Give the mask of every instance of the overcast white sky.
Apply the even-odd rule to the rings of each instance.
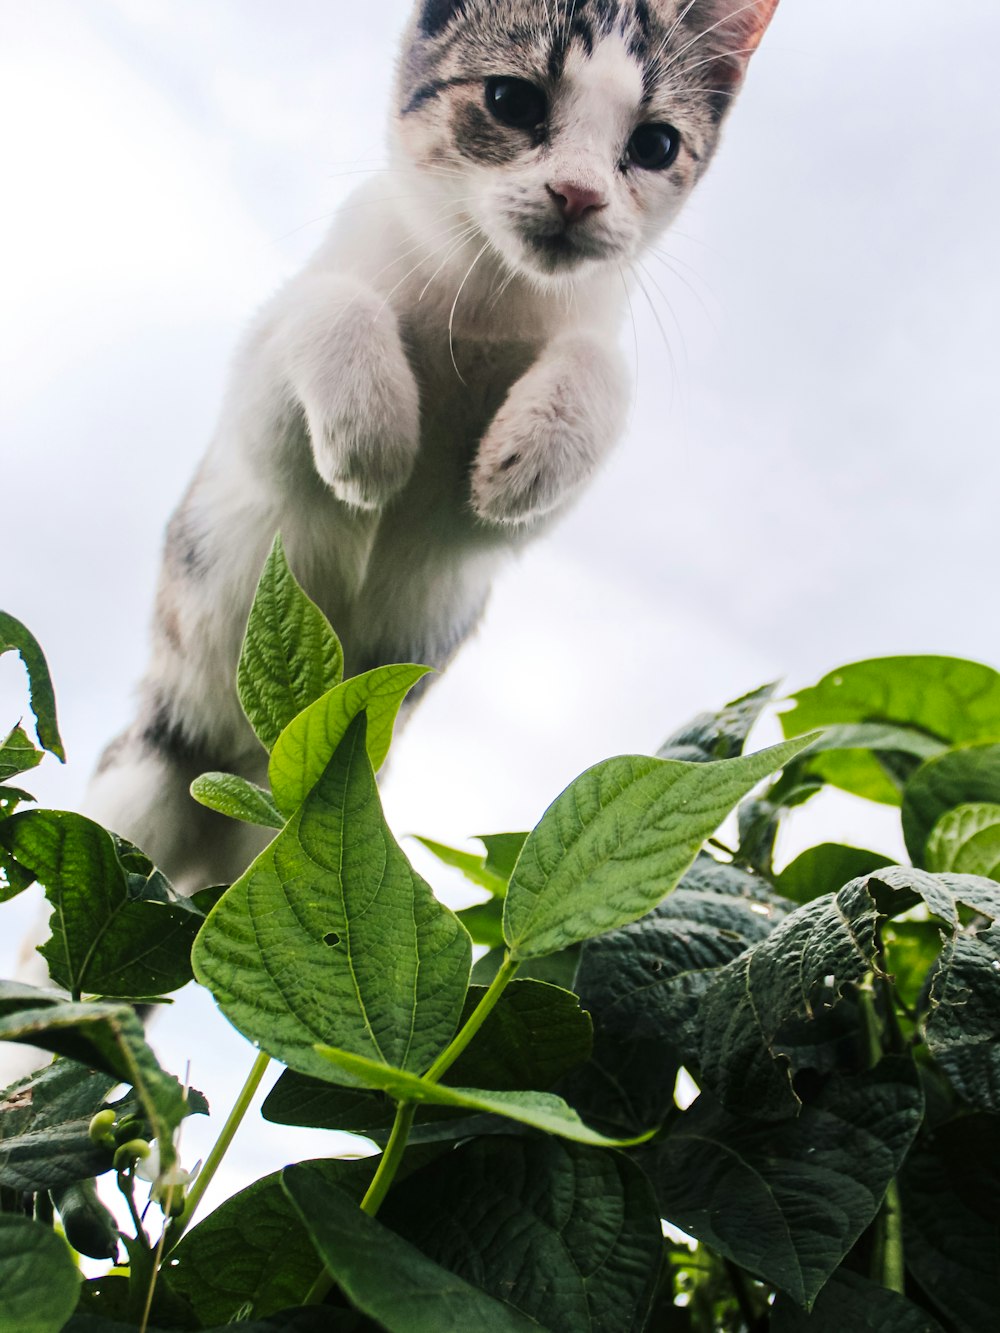
[[[385,797],[393,826],[456,841],[473,832],[528,826],[576,772],[611,753],[650,749],[691,714],[779,676],[795,688],[849,659],[884,653],[933,650],[1000,662],[996,593],[998,306],[997,258],[1000,7],[992,0],[783,0],[709,177],[665,246],[669,261],[648,260],[653,306],[636,293],[637,395],[629,437],[572,517],[502,578],[482,632],[435,689],[398,746]],[[410,6],[398,0],[0,0],[0,436],[5,543],[0,605],[30,623],[51,657],[71,764],[34,782],[46,803],[72,806],[101,745],[129,719],[129,691],[140,673],[162,527],[211,431],[230,351],[248,315],[317,244],[328,216],[380,156],[394,43]],[[220,1020],[215,1048],[193,1072],[221,1108],[246,1060]],[[182,1066],[190,1024],[209,1022],[209,1005],[196,1000],[161,1025],[163,1059]],[[297,1151],[287,1133],[250,1139],[248,1172]],[[0,668],[3,718],[22,712],[21,681],[9,662]],[[849,802],[827,810],[824,834],[860,838]],[[5,909],[0,975],[27,905]]]

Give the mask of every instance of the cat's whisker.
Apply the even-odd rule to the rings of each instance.
[[[621,265],[616,265],[621,280],[633,334],[633,353],[634,367],[630,416],[634,416],[637,405],[638,397],[639,362],[639,348],[638,329],[628,283]]]
[[[453,257],[474,235],[478,228],[473,224],[465,233],[460,236],[441,262],[428,279],[419,293],[417,300],[420,304],[433,283],[449,263]]]
[[[380,316],[398,289],[415,273],[443,250],[456,252],[477,229],[475,224],[458,224],[459,230],[459,235],[449,235],[447,240],[441,245],[436,247],[425,255],[402,276],[387,293],[376,314],[376,319]]]
[[[460,297],[472,273],[479,261],[490,247],[491,243],[487,240],[474,258],[459,286],[449,314],[448,331],[449,354],[456,373],[463,386],[468,387],[460,371],[455,357],[453,336],[455,316]]]
[[[671,275],[689,291],[698,304],[712,328],[716,327],[715,316],[699,290],[685,275],[677,270],[674,264],[681,264],[698,277],[697,271],[676,257],[665,254],[655,247],[649,247],[646,252],[650,258],[654,259],[666,268]],[[716,295],[710,288],[706,288],[713,299],[717,301]]]
[[[679,338],[686,368],[688,361],[688,351],[682,326],[668,297],[654,276],[645,265],[642,260],[637,258],[636,263],[644,276],[653,286],[663,303]],[[673,348],[656,306],[638,272],[633,271],[638,283],[649,306],[662,338],[675,375],[675,383],[677,378]]]
[[[715,32],[738,19],[740,15],[757,9],[756,0],[751,0],[736,10],[726,14],[713,24],[704,29],[693,38],[683,45],[665,65],[662,72],[664,74],[675,66],[682,56],[694,46]],[[728,54],[752,54],[752,49],[748,52],[733,52]]]

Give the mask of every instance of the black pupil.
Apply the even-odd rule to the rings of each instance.
[[[680,136],[670,125],[647,124],[639,127],[634,133],[629,143],[628,152],[631,161],[640,167],[649,170],[661,170],[671,165],[676,158],[680,145]]]
[[[531,129],[543,122],[546,114],[546,98],[541,90],[526,80],[505,77],[490,79],[486,85],[486,105],[495,118],[502,123],[517,128]]]

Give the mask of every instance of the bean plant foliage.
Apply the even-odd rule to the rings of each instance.
[[[589,768],[552,802],[531,831],[484,835],[477,853],[421,838],[435,858],[465,875],[476,905],[452,912],[415,868],[384,819],[376,775],[389,750],[397,714],[426,668],[396,663],[347,679],[336,633],[298,586],[276,540],[250,617],[236,688],[269,761],[267,790],[232,774],[204,774],[192,788],[202,805],[271,831],[265,849],[232,886],[183,899],[139,848],[79,815],[39,808],[22,785],[46,754],[64,759],[46,659],[26,627],[0,613],[0,650],[20,654],[28,674],[31,712],[0,743],[0,905],[38,881],[51,908],[47,989],[0,981],[0,1039],[51,1051],[52,1063],[0,1092],[0,1329],[16,1333],[245,1328],[250,1331],[686,1333],[877,1329],[885,1333],[973,1332],[995,1327],[1000,1227],[1000,674],[972,662],[923,656],[849,664],[778,706],[784,742],[745,754],[749,731],[774,701],[771,686],[694,720],[653,755],[614,756]],[[201,985],[259,1054],[198,1175],[178,1160],[178,1132],[186,1116],[209,1114],[206,1098],[160,1066],[135,1007],[154,1006],[189,984]],[[266,1121],[363,1135],[369,1155],[291,1163],[204,1215],[202,1197],[264,1077]],[[828,786],[898,809],[909,865],[857,846],[825,841],[776,869],[778,827]]]

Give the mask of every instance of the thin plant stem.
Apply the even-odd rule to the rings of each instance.
[[[376,1215],[400,1166],[407,1144],[416,1109],[416,1103],[398,1103],[395,1119],[390,1136],[375,1175],[361,1204],[362,1210],[372,1216]]]
[[[871,1265],[871,1276],[884,1287],[901,1295],[905,1294],[906,1281],[902,1210],[898,1182],[894,1179],[889,1186],[875,1224],[874,1241]]]
[[[505,989],[515,977],[520,964],[507,954],[496,976],[485,994],[467,1021],[450,1044],[434,1063],[424,1076],[427,1082],[437,1082],[447,1072],[469,1045],[495,1007]]]
[[[171,1248],[177,1243],[189,1225],[205,1193],[212,1181],[242,1122],[270,1064],[270,1057],[262,1052],[257,1056],[251,1071],[223,1128],[187,1196],[184,1209],[169,1226],[169,1237]]]

